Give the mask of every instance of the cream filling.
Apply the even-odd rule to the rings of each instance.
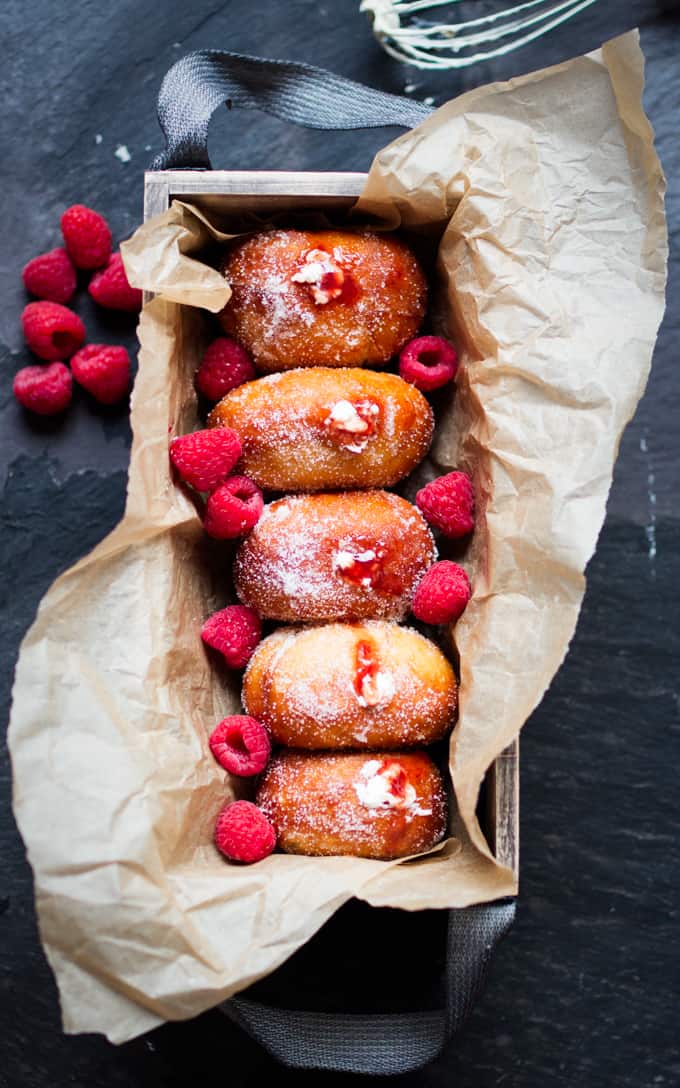
[[[325,425],[331,430],[340,434],[346,434],[350,436],[357,436],[366,435],[365,439],[358,437],[357,441],[347,444],[344,448],[350,452],[361,453],[365,451],[369,438],[367,433],[370,429],[371,423],[358,412],[357,407],[347,400],[342,399],[335,403],[325,421]],[[379,414],[379,405],[369,403],[359,405],[370,417]]]
[[[384,810],[393,808],[406,810],[409,816],[431,814],[431,810],[422,808],[416,802],[417,793],[414,787],[407,781],[403,796],[396,795],[392,790],[393,780],[403,772],[402,766],[396,762],[384,768],[380,760],[368,760],[359,771],[359,778],[354,784],[354,790],[361,804],[373,811]]]
[[[292,281],[310,286],[312,297],[316,303],[322,305],[339,296],[342,292],[344,281],[344,273],[335,260],[327,253],[322,250],[311,250],[305,255],[303,267],[291,277]],[[324,288],[320,286],[323,279],[328,273],[334,277],[332,286]]]

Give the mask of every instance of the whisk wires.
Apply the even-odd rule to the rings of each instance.
[[[506,54],[542,36],[593,4],[596,0],[527,0],[517,4],[501,4],[496,11],[470,19],[449,23],[422,23],[402,25],[401,17],[444,6],[452,6],[462,0],[362,0],[360,9],[370,13],[373,20],[373,32],[387,53],[421,69],[459,68]]]

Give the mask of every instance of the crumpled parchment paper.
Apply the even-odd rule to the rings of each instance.
[[[203,618],[227,600],[229,555],[204,538],[194,504],[169,476],[168,435],[198,426],[192,380],[207,329],[200,307],[216,312],[229,296],[224,279],[195,255],[211,234],[202,218],[183,205],[146,224],[123,249],[132,282],[157,293],[140,320],[140,370],[132,398],[133,445],[126,516],[116,530],[49,589],[22,647],[16,674],[10,736],[17,820],[33,867],[41,937],[59,985],[65,1030],[97,1031],[120,1043],[163,1021],[197,1015],[272,970],[312,935],[348,897],[409,909],[457,907],[515,893],[514,875],[495,863],[474,816],[479,786],[488,766],[517,733],[544,693],[568,648],[584,591],[584,571],[601,527],[620,435],[644,388],[663,307],[666,247],[662,175],[641,101],[643,59],[634,33],[584,57],[502,84],[479,88],[444,106],[377,155],[356,210],[385,225],[420,232],[438,241],[439,323],[464,349],[454,406],[442,414],[430,463],[439,471],[467,465],[476,477],[479,523],[466,559],[475,594],[455,633],[461,661],[460,719],[452,739],[450,768],[460,815],[455,837],[430,854],[407,863],[275,855],[250,868],[225,864],[210,841],[220,804],[243,791],[222,772],[210,755],[206,739],[217,719],[238,708],[238,687],[211,667],[196,635]]]

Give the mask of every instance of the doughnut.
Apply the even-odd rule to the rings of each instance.
[[[355,366],[384,364],[416,334],[425,313],[427,284],[417,261],[406,245],[393,235],[368,232],[275,230],[258,233],[229,246],[220,268],[233,291],[229,301],[218,316],[223,329],[251,353],[257,370],[267,373],[305,366]]]
[[[270,763],[257,789],[256,802],[276,829],[279,848],[288,853],[312,855],[349,855],[380,859],[392,859],[421,853],[429,849],[445,836],[447,823],[445,790],[441,774],[425,752],[316,753],[282,750]]]
[[[433,431],[433,413],[426,399],[413,386],[392,374],[352,369],[312,368],[271,375],[245,384],[228,393],[213,410],[208,419],[208,426],[227,426],[237,432],[242,444],[241,470],[263,488],[278,491],[311,491],[341,488],[370,488],[390,486],[410,473],[427,452]]]
[[[351,491],[285,497],[266,506],[260,519],[238,549],[234,566],[234,581],[239,600],[265,618],[289,622],[372,619],[402,619],[406,613],[418,581],[437,556],[432,536],[421,513],[403,498],[384,491]]]
[[[316,749],[375,748],[388,749],[428,744],[443,737],[453,724],[457,699],[457,683],[452,667],[436,645],[415,631],[382,621],[369,621],[363,624],[334,624],[320,627],[280,629],[260,643],[249,663],[243,682],[243,702],[246,713],[266,725],[274,742],[293,748]]]

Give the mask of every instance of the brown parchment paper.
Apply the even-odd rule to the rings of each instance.
[[[202,218],[181,205],[143,227],[123,249],[131,281],[159,294],[142,315],[140,367],[131,405],[134,436],[125,519],[115,531],[51,587],[22,646],[16,676],[10,734],[17,818],[33,868],[41,936],[59,986],[65,1030],[102,1032],[119,1043],[163,1021],[197,1015],[277,967],[350,896],[405,909],[457,907],[515,892],[513,874],[495,864],[474,817],[478,788],[487,767],[513,737],[541,698],[569,646],[584,589],[583,572],[600,530],[620,435],[643,390],[663,305],[666,239],[662,202],[663,179],[641,103],[642,59],[635,34],[628,34],[591,55],[505,83],[479,88],[444,106],[377,155],[357,209],[387,225],[442,232],[437,265],[445,296],[440,321],[464,348],[455,406],[442,420],[432,455],[438,470],[467,464],[476,475],[480,511],[468,564],[475,594],[455,633],[461,662],[460,719],[452,740],[451,771],[459,812],[456,835],[431,854],[406,863],[274,855],[253,867],[225,865],[210,844],[215,812],[237,790],[212,760],[205,740],[216,719],[237,706],[237,692],[209,665],[195,634],[203,618],[225,600],[213,547],[203,536],[195,507],[168,475],[167,436],[198,425],[191,379],[205,334],[202,313],[180,303],[217,311],[229,293],[223,279],[194,256],[211,233]]]

